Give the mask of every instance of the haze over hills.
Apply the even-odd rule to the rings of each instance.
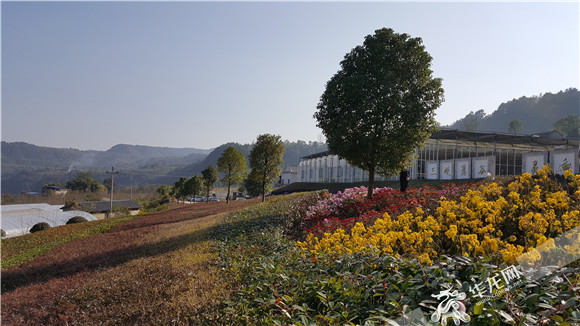
[[[54,182],[63,184],[75,177],[78,172],[90,172],[94,178],[102,182],[107,176],[106,171],[110,171],[111,167],[122,172],[115,177],[115,184],[121,186],[131,186],[151,184],[172,184],[181,177],[188,177],[198,174],[209,165],[215,165],[218,159],[227,147],[234,146],[248,157],[253,144],[226,143],[214,149],[207,150],[191,148],[174,148],[130,145],[122,144],[116,145],[106,151],[84,150],[43,147],[21,142],[3,142],[1,146],[2,177],[1,181],[2,193],[19,193],[23,191],[40,191],[43,184]],[[520,120],[522,134],[548,131],[553,129],[554,122],[571,115],[578,117],[580,108],[580,94],[577,89],[571,88],[556,94],[548,93],[539,96],[522,97],[501,104],[495,111],[487,116],[482,110],[474,112],[446,127],[456,129],[466,129],[470,122],[476,121],[476,131],[495,132],[508,132],[509,121]],[[285,141],[284,165],[298,165],[300,157],[327,150],[327,145],[322,143],[299,141],[295,142]]]
[[[22,142],[7,143],[3,141],[1,145],[2,157],[2,193],[19,193],[23,191],[40,191],[42,185],[50,182],[63,183],[75,177],[79,171],[96,171],[94,177],[101,181],[105,178],[105,171],[109,170],[114,166],[116,170],[134,171],[152,169],[162,171],[191,163],[205,158],[212,150],[207,150],[191,148],[171,148],[121,144],[114,146],[107,151],[81,150],[69,148],[55,148],[38,146]],[[130,181],[135,176],[128,176]]]
[[[112,166],[121,173],[115,176],[115,184],[119,186],[131,186],[151,184],[172,184],[181,177],[188,177],[198,174],[209,165],[215,165],[218,159],[227,147],[233,146],[240,150],[247,158],[253,145],[249,144],[227,143],[214,149],[206,150],[191,148],[174,148],[130,145],[119,144],[106,151],[84,150],[43,147],[21,142],[6,142],[2,141],[2,193],[20,193],[24,191],[40,191],[43,184],[54,182],[63,184],[76,177],[78,172],[90,172],[93,177],[101,182],[109,176],[105,171],[110,171]],[[286,151],[284,157],[285,165],[295,165],[299,163],[299,157],[326,150],[326,145],[322,143],[301,141],[293,142],[285,141]]]
[[[500,104],[498,108],[490,114],[485,114],[484,110],[478,110],[469,114],[446,127],[454,129],[467,129],[472,128],[477,124],[477,131],[492,132],[509,132],[509,123],[514,120],[518,120],[522,123],[520,133],[527,134],[542,132],[553,130],[553,126],[555,122],[570,115],[580,116],[580,92],[574,88],[570,88],[564,91],[561,91],[555,94],[547,93],[529,97],[525,96]]]

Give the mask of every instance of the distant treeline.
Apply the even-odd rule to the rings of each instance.
[[[209,165],[215,165],[218,159],[227,147],[234,146],[248,157],[252,144],[227,143],[212,150],[203,150],[191,148],[180,149],[160,147],[125,145],[117,145],[106,151],[83,151],[75,149],[63,149],[38,146],[22,142],[2,142],[2,178],[1,182],[2,192],[16,194],[27,191],[40,192],[44,184],[53,183],[65,184],[80,172],[90,172],[93,177],[101,182],[110,176],[105,173],[113,167],[122,173],[115,176],[115,184],[119,186],[131,186],[172,184],[181,177],[190,177],[199,173]],[[322,143],[300,141],[294,142],[284,141],[286,151],[284,157],[285,165],[298,165],[300,157],[326,150],[326,145]]]
[[[524,96],[501,104],[495,111],[488,115],[482,110],[472,111],[467,115],[448,126],[453,129],[457,129],[473,131],[494,132],[513,132],[510,128],[510,122],[518,119],[520,127],[518,133],[527,134],[549,131],[554,129],[554,124],[559,120],[572,115],[577,117],[579,115],[580,101],[580,92],[574,88],[570,88],[564,91],[561,91],[555,94],[547,93],[529,97]]]

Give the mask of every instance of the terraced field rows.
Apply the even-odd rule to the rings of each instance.
[[[222,202],[191,205],[172,210],[139,217],[120,223],[107,232],[73,240],[57,246],[47,253],[21,265],[2,270],[2,321],[4,325],[76,325],[99,324],[111,325],[126,324],[181,324],[186,323],[188,313],[192,313],[198,306],[218,300],[229,287],[221,280],[212,264],[211,241],[208,236],[213,226],[221,220],[227,212],[258,203],[254,200],[233,202],[228,205]],[[64,229],[56,228],[42,232],[54,233],[42,235],[57,237]],[[2,240],[3,247],[9,247],[6,242],[13,239]],[[32,241],[37,234],[25,235]],[[3,258],[12,254],[3,250]]]

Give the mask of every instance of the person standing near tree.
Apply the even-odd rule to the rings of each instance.
[[[409,171],[405,168],[403,168],[400,173],[400,190],[401,192],[405,192],[407,187],[408,187],[408,182],[410,178],[409,175]]]

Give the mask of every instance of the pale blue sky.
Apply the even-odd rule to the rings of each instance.
[[[446,100],[437,113],[437,121],[448,124],[480,108],[490,113],[501,103],[515,98],[579,87],[579,2],[540,3],[372,2],[368,3],[238,2],[8,2],[2,1],[2,140],[27,142],[44,146],[103,150],[120,143],[174,147],[211,148],[230,141],[250,143],[261,133],[279,134],[283,139],[315,141],[322,135],[312,116],[326,83],[339,68],[344,55],[375,30],[384,27],[422,39],[433,60],[434,76],[443,78]]]

